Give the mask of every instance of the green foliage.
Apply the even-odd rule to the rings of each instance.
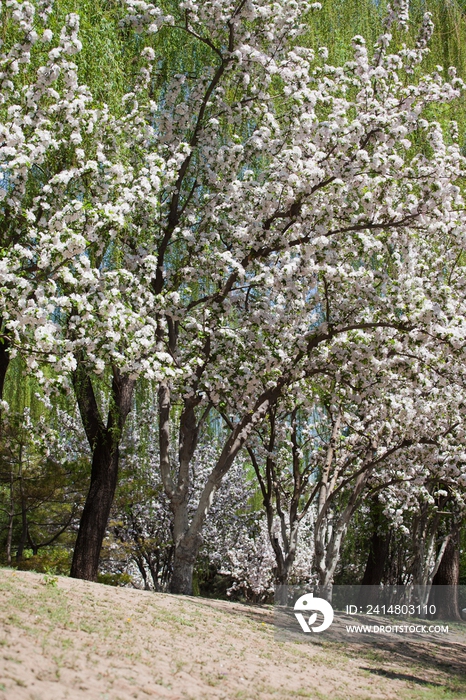
[[[99,583],[116,587],[122,587],[126,586],[132,582],[131,576],[126,573],[99,573],[97,579]]]
[[[36,555],[32,555],[32,550],[26,550],[24,559],[17,564],[16,568],[20,570],[31,571],[42,573],[50,576],[61,575],[69,575],[71,559],[71,550],[66,548],[57,546],[52,546],[41,551]]]
[[[337,585],[355,585],[360,583],[363,577],[369,551],[373,525],[371,521],[369,509],[364,506],[355,513],[342,547],[340,562],[333,582]]]
[[[324,0],[321,11],[313,14],[309,21],[309,30],[298,42],[316,49],[327,46],[329,53],[328,64],[338,65],[352,59],[351,39],[357,35],[363,35],[370,54],[378,38],[384,30],[383,21],[387,2],[376,2],[372,0]],[[446,72],[452,65],[457,69],[459,77],[466,81],[466,3],[458,0],[410,0],[410,25],[407,33],[394,29],[397,41],[393,48],[405,43],[409,46],[414,45],[420,29],[424,13],[428,11],[432,14],[435,30],[429,46],[430,52],[423,62],[422,73],[434,72],[439,65]],[[437,119],[446,126],[448,121],[453,119],[458,122],[460,129],[460,138],[466,139],[466,106],[463,100],[458,103],[441,106],[433,106],[429,115]],[[407,81],[412,81],[413,76],[406,76]]]
[[[324,0],[321,11],[313,13],[309,21],[309,30],[303,37],[299,37],[299,43],[315,48],[326,47],[329,52],[328,64],[339,65],[352,58],[351,40],[356,35],[363,35],[369,48],[373,45],[382,31],[382,21],[384,14],[384,4],[376,3],[372,0]]]
[[[3,396],[10,408],[2,413],[0,425],[0,561],[6,563],[13,561],[21,568],[42,572],[49,571],[65,574],[69,573],[71,548],[74,541],[74,534],[68,533],[67,529],[78,512],[78,506],[83,500],[89,463],[87,447],[73,407],[65,395],[55,395],[52,407],[47,405],[39,382],[28,374],[20,357],[16,357],[9,363]]]

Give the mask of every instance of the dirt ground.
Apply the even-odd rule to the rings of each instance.
[[[440,639],[373,645],[350,645],[341,642],[309,641],[307,637],[281,641],[273,624],[272,608],[118,588],[60,577],[0,569],[0,700],[122,700],[150,698],[208,700],[290,700],[297,697],[318,700],[370,700],[374,699],[401,700],[466,699],[466,644],[457,641],[448,645]]]

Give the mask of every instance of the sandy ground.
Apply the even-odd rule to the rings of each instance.
[[[126,700],[131,698],[272,700],[307,698],[314,700],[386,699],[400,700],[461,698],[466,700],[466,644],[457,643],[447,646],[439,640],[412,642],[389,646],[353,645],[296,638],[282,642],[276,635],[272,608],[247,606],[227,602],[174,596],[112,587],[59,577],[0,569],[0,700]]]

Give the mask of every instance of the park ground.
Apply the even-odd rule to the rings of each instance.
[[[292,700],[299,697],[317,700],[403,700],[466,699],[466,642],[445,643],[441,638],[412,640],[389,645],[354,644],[297,637],[283,640],[277,635],[272,608],[198,598],[182,597],[114,587],[66,578],[0,568],[0,700],[119,700],[159,698],[170,700]]]

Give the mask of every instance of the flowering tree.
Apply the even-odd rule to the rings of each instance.
[[[53,365],[58,383],[65,384],[72,370],[85,426],[94,455],[94,482],[102,477],[99,467],[106,428],[114,436],[115,420],[108,420],[107,428],[97,419],[89,382],[84,374],[78,348],[69,345],[64,349],[65,335],[57,336],[67,323],[73,337],[72,309],[79,307],[88,290],[75,285],[75,280],[87,277],[92,289],[92,273],[88,275],[92,233],[92,194],[87,186],[89,177],[97,163],[89,164],[85,155],[96,154],[95,141],[88,150],[90,139],[86,139],[99,115],[90,108],[91,97],[88,89],[79,84],[76,65],[71,58],[83,48],[78,36],[79,17],[70,14],[57,40],[51,28],[52,2],[29,3],[7,2],[1,8],[5,39],[0,59],[2,87],[0,139],[0,151],[2,234],[2,367],[0,374],[3,379],[10,356],[24,350],[30,369],[45,381],[40,366],[44,361]],[[106,473],[115,449],[107,440]],[[111,497],[111,485],[106,478],[103,486]],[[99,534],[93,550],[100,551]],[[104,204],[99,194],[99,208]],[[81,260],[80,268],[79,254],[86,251]]]
[[[195,123],[195,154],[186,157],[186,170],[179,170],[186,187],[184,245],[197,253],[208,239],[208,257],[202,263],[216,289],[185,298],[185,310],[177,311],[178,325],[167,319],[166,343],[183,367],[182,331],[195,325],[197,334],[184,349],[199,348],[194,371],[179,382],[163,383],[160,394],[162,475],[175,514],[175,571],[172,590],[187,590],[201,525],[220,480],[255,425],[298,377],[322,375],[330,348],[361,338],[368,339],[358,363],[367,362],[376,348],[402,342],[408,353],[435,321],[436,335],[451,324],[437,289],[443,286],[447,303],[444,274],[437,264],[442,254],[438,246],[431,247],[433,231],[446,233],[444,255],[451,256],[452,232],[462,225],[460,190],[453,184],[460,172],[461,155],[456,145],[445,147],[439,124],[426,121],[423,111],[432,100],[450,99],[457,94],[454,85],[429,76],[406,89],[398,74],[412,71],[422,58],[430,28],[428,16],[416,48],[389,55],[389,34],[382,36],[373,60],[369,61],[362,39],[354,40],[355,60],[338,69],[317,63],[309,49],[282,50],[281,15],[268,16],[270,44],[265,54],[262,30],[267,12],[262,6],[219,4],[223,12],[213,20],[196,4],[184,7],[186,24],[175,27],[212,43],[221,62],[199,98],[197,115],[214,114],[209,120]],[[232,431],[209,477],[192,521],[188,517],[189,465],[199,427],[194,415],[204,416],[210,405],[223,409]],[[181,404],[179,466],[168,459],[171,397]],[[411,158],[412,139],[420,130],[435,149],[434,161],[423,153]],[[280,94],[288,99],[286,111],[273,99],[275,84],[281,78]],[[219,130],[226,114],[236,129],[232,139]],[[261,18],[255,35],[254,22],[242,26],[239,12],[250,13],[253,7],[256,15],[245,14],[249,20]],[[233,79],[238,99],[228,102],[231,91],[219,85]],[[226,144],[214,158],[211,143],[221,137]],[[198,183],[204,164],[210,164],[206,182]],[[237,40],[240,60],[230,57]],[[178,105],[173,108],[170,124],[176,124]],[[194,253],[182,273],[193,270]],[[220,31],[230,40],[214,43]],[[202,194],[202,216],[195,195]],[[241,124],[250,129],[246,138],[241,132]],[[439,172],[438,156],[442,159],[442,178]],[[452,333],[462,333],[453,323]]]
[[[466,478],[462,437],[458,437],[458,424],[448,434],[438,441],[435,451],[428,454],[418,463],[411,464],[411,476],[404,470],[403,478],[398,464],[398,479],[394,479],[392,484],[380,491],[380,498],[385,507],[384,511],[392,526],[404,539],[403,570],[399,572],[399,577],[404,583],[420,586],[419,596],[421,604],[427,604],[431,588],[446,551],[456,542],[465,517],[465,494],[464,487]],[[462,436],[463,431],[462,426],[459,431]]]
[[[0,124],[3,213],[22,233],[0,260],[0,280],[6,337],[27,356],[32,371],[40,372],[39,359],[52,365],[59,382],[73,386],[93,455],[91,485],[81,524],[72,574],[95,579],[100,548],[118,477],[118,450],[137,378],[144,375],[158,386],[160,476],[173,514],[174,564],[172,591],[189,593],[204,521],[220,484],[253,430],[294,382],[325,375],[329,353],[340,354],[343,371],[350,346],[362,369],[377,349],[398,345],[437,361],[436,343],[462,343],[461,296],[455,277],[445,278],[445,266],[459,251],[464,224],[463,201],[456,183],[464,165],[454,129],[446,137],[428,108],[458,97],[461,81],[418,72],[432,27],[428,14],[416,44],[392,53],[390,29],[398,12],[392,11],[372,57],[360,36],[353,40],[354,59],[338,67],[326,64],[326,54],[297,45],[304,19],[314,6],[305,0],[294,2],[259,0],[182,1],[171,17],[150,2],[128,0],[124,26],[141,35],[140,67],[116,114],[94,102],[90,90],[81,84],[70,56],[80,51],[77,16],[70,15],[60,36],[35,74],[26,72],[28,50],[39,41],[53,41],[50,29],[37,30],[33,4],[12,2],[11,21],[22,38],[3,57],[5,95]],[[149,45],[157,32],[184,37],[190,46],[202,47],[204,62],[192,71],[173,74],[159,90],[153,90],[157,52]],[[210,413],[225,414],[231,427],[211,464],[194,510],[192,506],[192,464]],[[50,159],[61,164],[63,152],[67,163],[42,180],[30,180]],[[94,387],[99,375],[107,386],[106,402],[100,406]]]
[[[412,422],[408,424],[405,414],[401,414],[399,422],[395,413],[389,420],[381,420],[374,409],[368,411],[366,421],[359,416],[349,422],[345,411],[346,420],[343,425],[334,420],[332,438],[327,448],[325,462],[313,493],[316,497],[315,543],[316,551],[315,564],[322,590],[330,595],[333,578],[339,558],[341,547],[353,515],[366,498],[371,498],[389,484],[408,491],[413,483],[427,484],[432,477],[432,472],[438,470],[439,448],[444,436],[452,430],[453,424],[444,418],[447,426],[432,423],[426,431],[421,429],[422,406],[412,416]],[[393,508],[394,502],[390,500],[390,509],[399,516],[402,511]],[[422,560],[421,547],[418,553]]]
[[[269,536],[277,561],[277,581],[285,585],[297,551],[300,522],[308,514],[313,525],[315,546],[314,565],[322,592],[329,596],[342,545],[352,518],[364,499],[371,498],[390,487],[397,493],[405,489],[412,494],[414,481],[423,491],[432,480],[451,479],[451,470],[455,469],[455,480],[462,491],[463,466],[451,466],[461,442],[457,430],[462,423],[464,410],[460,385],[436,376],[444,361],[439,353],[436,366],[423,363],[422,355],[410,353],[410,369],[416,361],[419,375],[407,376],[405,348],[386,345],[376,348],[371,337],[368,347],[362,337],[355,348],[352,342],[335,343],[327,358],[327,379],[320,378],[314,385],[307,380],[294,384],[285,400],[276,403],[249,441],[248,448],[260,485],[269,528]],[[423,561],[422,547],[418,541],[414,548]],[[360,372],[366,364],[371,371]],[[392,508],[394,497],[387,502]]]

